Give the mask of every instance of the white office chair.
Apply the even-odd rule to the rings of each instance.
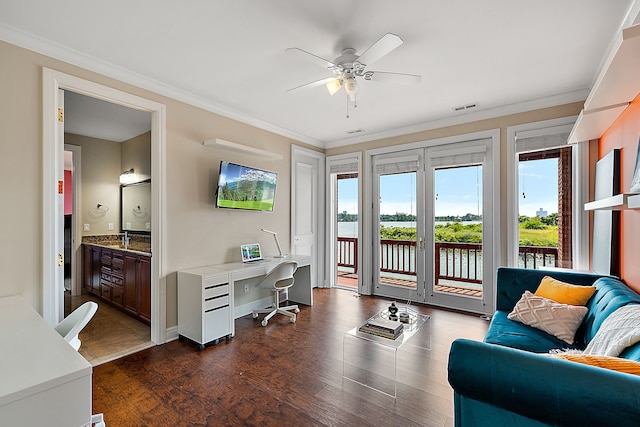
[[[54,329],[77,351],[82,343],[77,336],[83,328],[88,324],[98,309],[98,304],[92,301],[88,301],[80,306],[58,324]]]
[[[269,271],[265,277],[260,281],[258,285],[263,288],[269,289],[275,293],[275,301],[272,307],[269,309],[254,310],[252,315],[254,319],[260,314],[268,313],[261,322],[262,326],[266,326],[269,320],[277,313],[289,316],[291,324],[296,322],[296,313],[300,312],[298,305],[293,305],[280,307],[280,293],[290,288],[294,283],[294,274],[297,268],[297,263],[292,261],[286,261],[277,265]]]

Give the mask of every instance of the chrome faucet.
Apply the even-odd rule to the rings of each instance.
[[[122,239],[122,244],[125,249],[127,249],[130,241],[130,238],[128,237],[128,233],[126,230]]]

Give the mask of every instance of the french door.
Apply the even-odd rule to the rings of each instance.
[[[486,305],[491,306],[492,294],[491,287],[493,271],[492,240],[493,233],[492,190],[492,178],[489,152],[492,140],[477,140],[373,156],[373,254],[373,293],[406,301],[415,301],[483,313],[488,311]]]
[[[373,214],[374,257],[373,274],[374,293],[407,301],[425,301],[424,226],[424,151],[420,149],[376,156],[373,160],[374,175],[373,186],[374,195]]]

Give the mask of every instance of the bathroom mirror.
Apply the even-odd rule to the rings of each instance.
[[[122,185],[120,187],[121,225],[120,223],[121,232],[127,231],[142,234],[150,234],[151,228],[151,180],[147,180],[138,183]]]

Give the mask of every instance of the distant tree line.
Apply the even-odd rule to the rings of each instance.
[[[482,215],[478,215],[467,213],[466,215],[460,216],[461,215],[453,216],[454,215],[446,216],[436,216],[434,221],[441,222],[459,222],[482,221]],[[400,213],[393,214],[380,214],[380,221],[385,222],[412,222],[416,221],[416,216],[412,214]],[[350,214],[345,211],[337,214],[337,222],[355,222],[359,219],[357,214]]]
[[[558,226],[558,213],[553,213],[544,217],[537,217],[539,216],[530,217],[522,215],[519,218],[519,222],[522,228],[536,230],[543,230],[550,226]]]

